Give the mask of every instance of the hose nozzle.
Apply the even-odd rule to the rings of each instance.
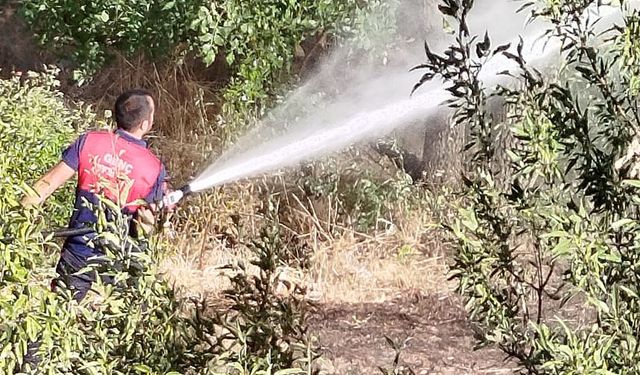
[[[166,195],[162,200],[162,205],[166,207],[170,207],[176,205],[183,197],[192,193],[191,189],[189,185],[185,185],[179,189],[172,192]]]

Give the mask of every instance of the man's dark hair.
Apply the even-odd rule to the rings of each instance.
[[[154,99],[149,91],[141,89],[134,89],[123,92],[116,100],[115,105],[115,117],[118,128],[128,131],[132,130],[150,117],[152,108],[148,98]]]

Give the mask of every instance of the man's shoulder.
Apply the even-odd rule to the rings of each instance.
[[[79,135],[78,139],[85,140],[88,138],[99,137],[110,137],[114,134],[113,133],[106,130],[89,130]]]
[[[146,155],[143,159],[153,164],[159,169],[165,168],[164,167],[164,165],[159,156],[155,154],[155,152],[148,148],[138,144],[130,142],[127,143],[132,147],[136,148],[140,152]]]
[[[115,132],[105,129],[96,129],[92,130],[88,130],[83,134],[106,134],[113,135],[114,133]]]
[[[147,149],[148,152],[150,156],[151,157],[153,158],[155,162],[157,162],[160,167],[163,168],[164,168],[164,164],[162,161],[159,157],[159,156],[155,154],[152,150]]]
[[[114,134],[113,132],[106,130],[102,129],[98,129],[96,130],[89,130],[84,132],[81,136],[96,135],[109,136],[113,136]]]

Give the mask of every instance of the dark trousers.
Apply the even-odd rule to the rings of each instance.
[[[83,300],[91,288],[92,283],[96,281],[97,270],[84,270],[92,261],[84,257],[78,256],[68,251],[63,250],[61,257],[56,267],[56,272],[58,275],[51,283],[51,288],[53,292],[58,292],[62,287],[71,291],[74,299],[79,302]],[[36,369],[40,361],[37,353],[41,345],[40,341],[35,341],[28,344],[24,359],[24,363],[22,371],[26,372],[27,365],[32,371]],[[113,279],[110,276],[100,275],[101,280],[106,283],[112,283]]]
[[[52,281],[52,288],[55,292],[60,288],[65,288],[71,291],[75,300],[79,302],[84,299],[90,289],[92,284],[96,281],[97,270],[93,269],[87,270],[86,267],[93,264],[97,266],[98,262],[94,260],[90,260],[85,257],[74,254],[68,251],[63,250],[61,257],[56,267],[57,278]],[[112,283],[114,278],[104,275],[100,275],[101,280],[105,283]]]

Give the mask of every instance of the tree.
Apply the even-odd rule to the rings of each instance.
[[[482,38],[469,34],[466,17],[473,4],[473,0],[445,0],[439,9],[457,25],[456,42],[441,56],[426,49],[427,62],[417,68],[427,70],[417,87],[433,77],[443,77],[454,99],[455,124],[469,127],[469,143],[466,147],[469,168],[465,175],[464,204],[458,208],[459,218],[445,224],[456,241],[452,277],[458,281],[458,292],[464,297],[471,316],[484,330],[484,343],[493,343],[518,360],[529,373],[577,374],[582,373],[636,373],[640,371],[638,346],[640,311],[638,280],[640,233],[637,189],[640,185],[636,155],[640,150],[638,102],[638,12],[622,3],[603,5],[601,1],[567,0],[527,2],[522,9],[550,24],[545,37],[560,43],[564,65],[552,74],[544,74],[529,65],[523,54],[523,45],[492,47],[489,34]],[[511,73],[517,83],[491,93],[478,76],[486,62],[500,55],[507,57],[519,67]],[[506,104],[507,118],[503,122],[490,115],[487,104],[492,96],[499,96]],[[601,14],[616,12],[622,13],[623,23],[600,32]],[[505,169],[495,165],[501,154],[509,158]],[[510,141],[504,149],[497,146],[504,133]]]

